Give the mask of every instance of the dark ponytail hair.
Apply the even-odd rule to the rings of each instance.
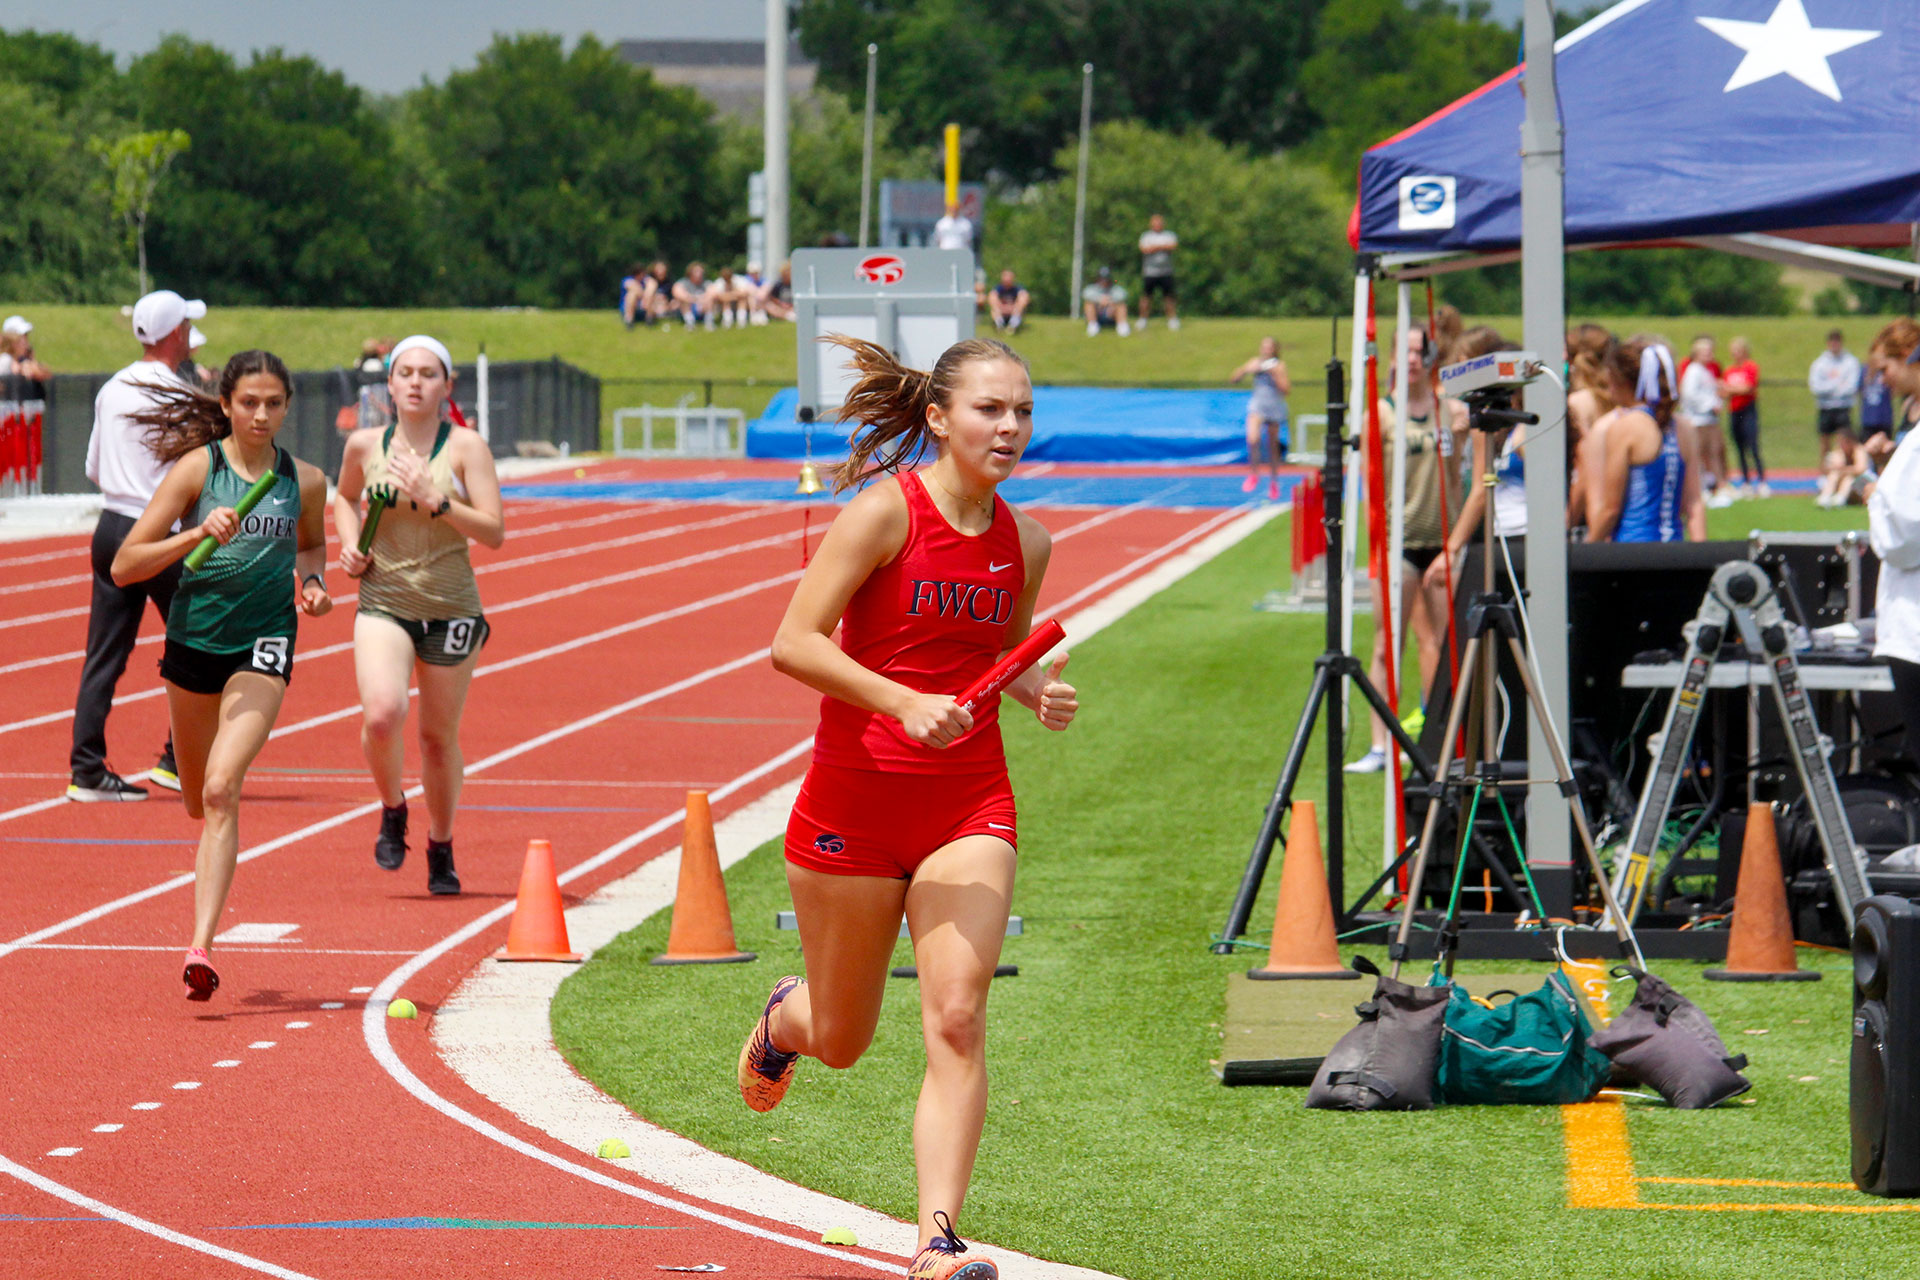
[[[233,429],[221,402],[230,399],[239,379],[254,374],[269,374],[277,378],[291,399],[291,377],[282,359],[269,352],[257,349],[239,352],[229,359],[220,376],[217,396],[184,384],[139,384],[156,403],[152,408],[130,415],[132,421],[146,428],[144,438],[151,451],[168,464],[212,441],[228,437]]]
[[[852,435],[848,459],[831,468],[836,493],[915,464],[925,455],[934,440],[926,416],[930,405],[949,406],[961,368],[976,361],[1007,359],[1027,370],[1027,361],[1005,343],[990,339],[967,339],[950,345],[928,373],[907,368],[885,347],[863,340],[833,334],[823,340],[846,349],[858,376],[838,414],[838,421],[856,420],[860,425]]]
[[[1626,403],[1634,404],[1639,398],[1638,386],[1642,356],[1650,348],[1668,345],[1657,337],[1641,333],[1615,346],[1609,353],[1613,371],[1630,390],[1631,399]],[[1646,406],[1663,432],[1671,429],[1677,390],[1668,379],[1663,365],[1656,374],[1659,387],[1658,396]]]

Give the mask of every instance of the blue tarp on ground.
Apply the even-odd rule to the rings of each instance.
[[[1040,386],[1035,388],[1034,436],[1024,455],[1029,462],[1144,462],[1226,464],[1244,461],[1248,392]],[[798,392],[790,388],[777,393],[762,416],[747,425],[746,452],[750,458],[801,458],[805,451],[803,428],[794,418]],[[812,430],[812,453],[815,458],[844,457],[850,425],[818,421]]]
[[[1821,243],[1865,246],[1907,243],[1907,225],[1920,219],[1920,149],[1912,144],[1920,107],[1920,5],[1911,0],[1625,0],[1557,42],[1556,70],[1565,138],[1565,222],[1567,243],[1643,242],[1688,236],[1797,231]],[[1519,130],[1525,108],[1519,67],[1364,153],[1351,239],[1364,251],[1495,250],[1519,245],[1521,225]]]

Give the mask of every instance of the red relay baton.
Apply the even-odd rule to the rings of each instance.
[[[958,704],[972,714],[1003,692],[1007,686],[1065,638],[1065,631],[1058,621],[1049,619],[958,696]]]

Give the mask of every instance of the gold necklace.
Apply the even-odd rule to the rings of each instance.
[[[969,506],[976,506],[983,510],[991,510],[992,500],[992,494],[983,499],[972,499],[956,493],[945,485],[930,470],[927,474],[934,484],[953,499]]]

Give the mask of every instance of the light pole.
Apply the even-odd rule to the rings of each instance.
[[[1089,139],[1093,74],[1093,63],[1084,63],[1074,226],[1074,238],[1068,318],[1077,318],[1083,282],[1085,243],[1085,219],[1089,150]]]
[[[862,248],[868,247],[870,218],[875,114],[877,44],[871,43],[867,46],[867,68],[861,188],[861,204],[858,245]]]
[[[765,266],[770,278],[776,276],[789,255],[788,95],[787,90],[788,0],[766,0],[764,147],[763,169],[766,183]]]

